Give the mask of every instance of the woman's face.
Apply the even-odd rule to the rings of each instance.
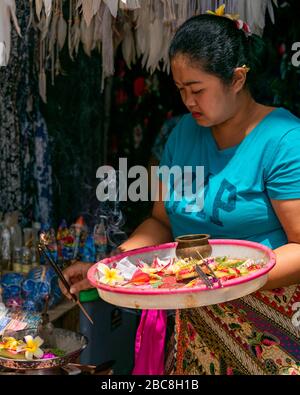
[[[222,123],[226,121],[235,114],[237,106],[237,93],[235,89],[229,85],[225,85],[218,77],[207,73],[201,70],[198,65],[193,66],[190,60],[185,55],[176,55],[171,62],[171,67],[174,81],[180,92],[183,102],[194,118],[199,125],[207,127],[211,127]]]

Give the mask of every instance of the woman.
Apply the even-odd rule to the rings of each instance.
[[[186,205],[191,203],[184,198],[181,202],[169,201],[165,203],[161,200],[155,203],[151,217],[141,224],[128,240],[119,247],[124,251],[139,247],[168,242],[178,235],[194,233],[208,233],[214,238],[231,238],[255,241],[271,247],[277,255],[277,265],[270,273],[269,280],[262,291],[252,295],[226,304],[176,312],[176,355],[168,359],[167,373],[214,374],[300,374],[299,359],[300,341],[296,326],[292,325],[292,304],[299,300],[300,266],[300,121],[285,109],[264,106],[256,102],[251,94],[252,82],[257,78],[256,69],[258,62],[254,51],[259,38],[248,35],[240,29],[241,25],[226,17],[211,15],[200,15],[185,22],[176,33],[170,48],[171,66],[174,80],[181,94],[182,99],[190,114],[183,117],[168,140],[161,163],[168,166],[204,166],[205,185],[203,210],[187,212]],[[89,286],[85,278],[88,267],[79,265],[65,271],[75,293]]]

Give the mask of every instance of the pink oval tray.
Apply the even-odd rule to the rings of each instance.
[[[176,289],[172,288],[154,289],[150,288],[142,289],[135,287],[129,288],[108,286],[97,281],[95,275],[98,263],[92,266],[88,272],[88,278],[90,282],[98,291],[100,297],[109,303],[123,307],[141,309],[176,309],[191,308],[225,302],[245,296],[258,290],[267,282],[268,273],[274,266],[276,262],[275,255],[272,250],[261,244],[253,242],[240,240],[223,239],[209,240],[212,247],[212,256],[226,256],[234,258],[241,258],[264,259],[264,267],[246,276],[224,282],[222,287],[217,283],[214,284],[214,288],[208,288],[204,285],[191,288],[182,288]],[[133,263],[137,263],[138,259],[145,260],[152,260],[156,256],[163,258],[176,256],[176,249],[177,243],[168,243],[162,245],[147,247],[130,251],[119,255],[102,260],[101,263],[110,265],[126,257]]]

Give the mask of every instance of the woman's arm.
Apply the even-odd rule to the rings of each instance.
[[[299,198],[294,200],[287,200],[281,201],[273,199],[272,204],[279,219],[288,238],[288,242],[289,243],[274,250],[276,257],[276,264],[269,274],[269,280],[263,288],[263,290],[266,290],[288,286],[296,284],[300,284],[300,202]]]
[[[118,249],[112,253],[115,255],[119,253],[139,248],[173,241],[173,237],[168,217],[165,209],[163,200],[162,199],[154,203],[151,217],[144,221],[133,233],[130,238],[117,248]],[[71,286],[71,293],[76,294],[81,291],[92,287],[87,278],[87,273],[89,269],[93,264],[89,264],[80,262],[68,267],[64,272],[65,277]],[[69,294],[61,282],[59,283],[62,291],[67,298],[71,298]],[[159,187],[161,191],[163,186],[160,183]]]

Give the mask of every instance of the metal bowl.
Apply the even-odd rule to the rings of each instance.
[[[25,336],[30,335],[34,337],[39,335],[44,341],[43,348],[59,348],[67,353],[62,357],[58,357],[50,359],[17,360],[1,357],[0,358],[0,365],[6,368],[20,370],[33,370],[57,368],[68,364],[75,361],[83,350],[85,349],[88,343],[88,339],[83,335],[79,333],[67,330],[57,328],[53,328],[53,330],[41,333],[35,329],[28,329],[12,332],[6,332],[4,336],[12,336],[17,339],[23,339]]]
[[[178,258],[192,258],[199,259],[199,255],[205,258],[210,256],[212,252],[212,247],[209,243],[210,234],[193,234],[191,235],[184,235],[176,237],[175,240],[178,244],[176,250],[176,254]]]

